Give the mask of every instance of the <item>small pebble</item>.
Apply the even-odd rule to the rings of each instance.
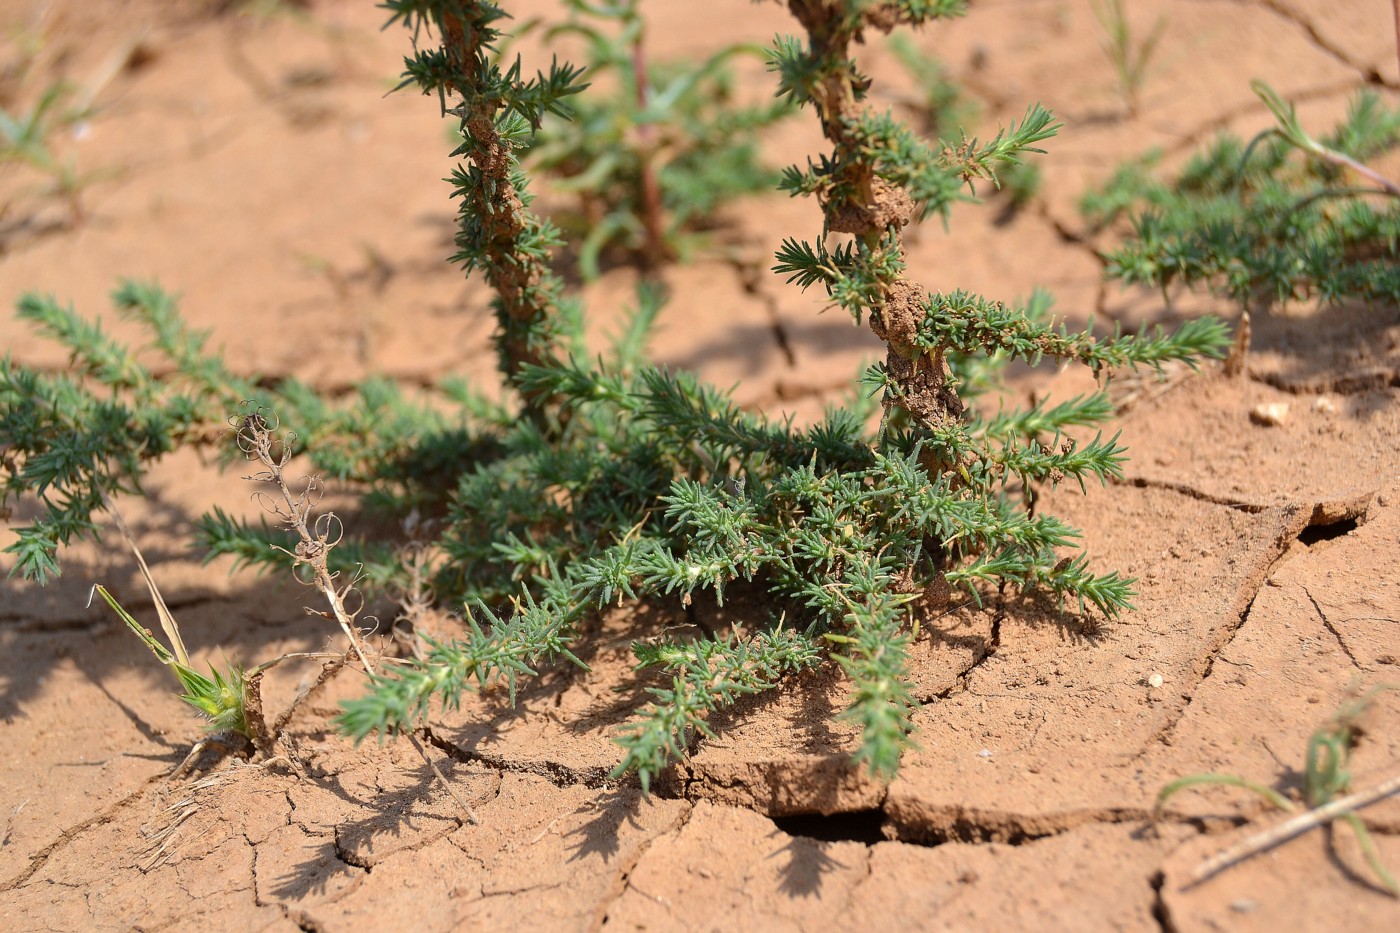
[[[1257,424],[1264,426],[1280,426],[1284,424],[1289,411],[1289,404],[1285,402],[1272,403],[1257,405],[1249,413],[1250,420]]]
[[[1163,686],[1164,682],[1163,676],[1159,673],[1152,673],[1147,680],[1148,686],[1155,689]]]
[[[1314,400],[1312,407],[1314,411],[1324,414],[1334,414],[1337,410],[1337,405],[1331,397],[1323,395]]]
[[[978,752],[979,757],[984,758],[989,758],[993,756],[993,752],[989,749],[985,748]]]
[[[1246,898],[1240,898],[1231,902],[1230,908],[1239,913],[1248,913],[1254,911],[1258,905],[1257,901]]]

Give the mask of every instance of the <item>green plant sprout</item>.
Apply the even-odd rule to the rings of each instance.
[[[1092,6],[1096,18],[1105,32],[1105,41],[1101,44],[1115,71],[1118,92],[1130,118],[1138,117],[1142,89],[1149,74],[1150,63],[1166,30],[1167,20],[1165,14],[1159,15],[1149,33],[1139,41],[1135,41],[1123,0],[1095,0]]]
[[[1295,104],[1286,101],[1266,83],[1257,79],[1251,82],[1251,90],[1263,101],[1275,118],[1277,126],[1268,132],[1276,134],[1297,149],[1314,157],[1351,170],[1377,186],[1383,192],[1392,196],[1400,196],[1400,186],[1364,164],[1341,151],[1316,140],[1303,129],[1298,119]]]
[[[1349,789],[1351,780],[1349,761],[1358,733],[1357,722],[1380,693],[1400,689],[1400,685],[1382,684],[1342,706],[1329,722],[1312,733],[1307,744],[1304,769],[1303,802],[1308,809],[1315,812],[1336,804]],[[1188,787],[1210,784],[1240,787],[1257,794],[1274,807],[1289,812],[1297,812],[1294,804],[1278,792],[1264,785],[1230,774],[1202,773],[1179,778],[1163,787],[1154,806],[1154,820],[1161,819],[1167,800]],[[1344,821],[1353,831],[1366,861],[1385,889],[1400,898],[1400,884],[1382,863],[1373,839],[1361,818],[1350,808],[1326,813],[1323,822]],[[1224,853],[1207,863],[1195,874],[1198,881],[1235,862],[1296,835],[1270,832]],[[1312,825],[1299,823],[1299,831]]]
[[[977,124],[981,109],[976,101],[967,96],[939,59],[925,54],[905,33],[895,33],[888,38],[887,46],[915,82],[918,96],[911,102],[912,109],[920,115],[920,131],[925,136],[941,140],[964,139],[966,129]],[[1041,180],[1039,167],[1031,162],[1017,162],[1003,166],[995,180],[996,191],[1006,197],[1005,215],[1010,215],[1030,204],[1038,192]]]
[[[598,277],[603,254],[612,247],[637,257],[648,270],[692,251],[700,232],[716,224],[716,211],[738,196],[771,190],[778,174],[759,160],[756,134],[792,113],[784,102],[744,105],[736,102],[737,87],[731,64],[739,55],[761,59],[762,48],[745,44],[729,45],[698,63],[650,61],[646,44],[646,23],[639,0],[565,0],[569,21],[544,29],[547,41],[570,35],[584,40],[589,80],[611,79],[615,89],[571,100],[568,117],[549,117],[523,149],[522,160],[537,176],[548,178],[553,191],[578,197],[578,212],[553,212],[553,217],[578,246],[578,267],[585,280]],[[534,21],[523,26],[521,34],[543,23]]]
[[[973,404],[1008,361],[1075,360],[1097,372],[1222,355],[1228,335],[1217,320],[1105,338],[1054,322],[1044,293],[1016,306],[962,291],[931,293],[906,276],[903,231],[918,218],[939,214],[1035,152],[1058,128],[1039,104],[990,139],[932,142],[866,103],[870,85],[851,55],[867,35],[962,13],[959,1],[791,0],[802,35],[777,37],[767,56],[781,98],[813,114],[831,148],[781,174],[784,191],[815,198],[823,214],[814,240],[784,239],[773,270],[801,288],[816,288],[889,345],[861,384],[884,408],[879,428],[869,429],[865,399],[804,428],[748,412],[692,374],[648,365],[644,348],[663,301],[659,289],[644,286],[607,351],[595,356],[581,351],[581,316],[549,264],[562,233],[530,210],[529,178],[519,163],[545,118],[580,106],[580,70],[557,60],[533,75],[498,56],[505,5],[474,0],[392,0],[390,14],[418,38],[405,78],[462,122],[451,186],[459,203],[456,263],[483,276],[496,294],[496,346],[506,402],[491,403],[459,381],[446,381],[425,399],[408,399],[390,382],[370,380],[350,402],[330,404],[297,382],[266,383],[233,374],[178,322],[172,299],[152,287],[129,283],[117,291],[117,307],[152,334],[148,351],[172,372],[157,381],[131,351],[53,300],[27,296],[20,313],[72,351],[74,366],[55,375],[0,362],[0,433],[9,443],[4,499],[33,494],[44,507],[10,546],[22,574],[42,579],[56,574],[59,545],[94,528],[105,494],[136,489],[145,466],[180,444],[212,442],[212,412],[253,398],[255,411],[277,409],[316,471],[362,494],[365,506],[399,523],[418,515],[417,560],[406,563],[393,540],[337,534],[324,569],[348,573],[368,595],[423,586],[436,603],[463,606],[464,632],[392,667],[362,658],[372,689],[346,705],[337,725],[356,739],[414,734],[439,703],[454,708],[474,685],[502,681],[511,691],[549,663],[581,664],[576,648],[591,619],[625,602],[719,600],[739,581],[764,594],[765,603],[721,637],[639,636],[633,652],[653,681],[652,698],[620,736],[619,775],[635,771],[644,789],[708,730],[711,713],[818,664],[837,663],[851,679],[851,703],[843,715],[861,733],[853,762],[888,778],[911,742],[915,704],[906,655],[924,617],[1011,587],[1038,590],[1079,611],[1115,616],[1129,605],[1132,580],[1091,570],[1073,527],[1028,505],[1038,486],[1121,477],[1120,439],[1092,433],[1112,414],[1103,394],[983,414]],[[264,567],[304,558],[305,538],[215,512],[200,524],[204,549]]]
[[[180,698],[196,709],[207,721],[210,732],[230,733],[251,740],[252,734],[247,721],[245,683],[245,673],[241,667],[231,664],[225,673],[212,666],[207,676],[193,668],[176,629],[171,648],[167,648],[151,632],[136,621],[102,585],[96,585],[93,589],[152,652],[160,663],[169,666],[184,691]]]
[[[211,665],[208,677],[192,668],[177,620],[169,610],[142,555],[119,513],[106,503],[122,535],[135,556],[169,644],[169,649],[139,623],[99,584],[93,588],[164,665],[170,666],[185,692],[181,697],[209,721],[209,735],[197,743],[175,774],[183,774],[209,744],[232,750],[256,749],[271,758],[276,740],[298,706],[354,653],[368,671],[374,671],[355,623],[360,608],[350,608],[358,595],[358,574],[342,584],[328,562],[344,533],[334,512],[314,512],[324,490],[318,476],[306,476],[296,492],[283,471],[293,452],[294,435],[276,436],[279,425],[275,415],[250,403],[243,404],[243,414],[230,419],[240,452],[263,469],[245,479],[272,488],[258,491],[253,497],[297,538],[294,550],[272,543],[271,549],[290,558],[293,575],[300,582],[318,589],[330,607],[330,613],[314,613],[335,619],[349,639],[350,651],[345,655],[299,652],[286,654],[247,670],[233,663],[223,672]],[[284,714],[270,726],[264,716],[260,688],[263,675],[286,660],[311,658],[335,658],[314,682],[305,686]]]
[[[1329,136],[1317,141],[1301,128],[1294,109],[1260,81],[1252,86],[1277,119],[1278,124],[1246,145],[1227,133],[1191,159],[1174,182],[1166,183],[1150,176],[1151,158],[1119,170],[1106,188],[1083,199],[1082,210],[1100,228],[1126,213],[1132,217],[1132,235],[1124,245],[1105,253],[1108,275],[1127,285],[1142,284],[1166,290],[1174,284],[1202,286],[1236,301],[1243,311],[1313,297],[1330,304],[1351,300],[1369,303],[1400,302],[1400,264],[1396,263],[1400,231],[1400,209],[1394,185],[1364,164],[1400,144],[1400,109],[1386,108],[1375,94],[1366,90],[1353,99],[1345,118]],[[1357,172],[1369,185],[1348,184],[1345,174]]]
[[[4,108],[0,108],[0,162],[21,163],[48,177],[50,182],[40,192],[59,196],[68,207],[70,225],[78,225],[86,218],[82,202],[82,192],[93,183],[109,174],[105,172],[79,172],[74,156],[61,157],[51,148],[52,135],[56,130],[80,122],[86,114],[84,109],[65,109],[62,103],[74,93],[72,86],[64,82],[56,82],[48,86],[30,111],[24,114],[15,114]]]
[[[915,84],[916,93],[909,106],[920,115],[919,131],[925,136],[937,139],[954,138],[979,121],[981,109],[976,100],[968,97],[944,63],[935,56],[927,55],[906,33],[896,33],[889,36],[886,46],[903,67]]]

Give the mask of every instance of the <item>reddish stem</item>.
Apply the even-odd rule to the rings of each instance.
[[[647,122],[637,127],[641,165],[640,172],[642,219],[645,237],[644,260],[647,268],[655,268],[663,262],[667,253],[664,231],[662,197],[659,181],[653,162],[655,154],[655,127]],[[632,47],[633,70],[636,87],[636,100],[639,111],[644,110],[648,104],[649,86],[643,34],[640,30]]]

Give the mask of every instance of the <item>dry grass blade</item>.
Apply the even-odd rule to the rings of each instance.
[[[173,854],[176,836],[181,827],[201,809],[197,800],[198,792],[221,784],[225,779],[225,773],[221,772],[194,781],[188,786],[186,795],[164,809],[164,821],[157,827],[142,827],[141,834],[150,843],[139,869],[144,875],[166,863]]]
[[[134,555],[143,578],[155,607],[163,631],[170,643],[172,652],[176,660],[182,665],[189,667],[189,656],[182,639],[178,625],[164,600],[144,558],[125,522],[108,495],[99,488],[102,496],[104,507],[112,517],[124,540]]]
[[[1378,802],[1400,791],[1400,774],[1368,790],[1337,799],[1287,820],[1269,829],[1250,837],[1206,860],[1193,870],[1185,888],[1196,886],[1227,868],[1267,851],[1308,831]]]

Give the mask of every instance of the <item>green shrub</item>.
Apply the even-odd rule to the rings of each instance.
[[[407,400],[389,382],[368,382],[352,402],[334,407],[295,382],[268,389],[233,374],[178,322],[171,299],[148,286],[124,285],[116,304],[145,325],[174,374],[158,380],[126,349],[51,300],[27,297],[20,311],[74,353],[72,373],[44,376],[5,361],[0,367],[0,429],[9,447],[4,499],[35,494],[48,509],[11,544],[20,572],[42,580],[57,573],[57,546],[92,529],[105,494],[135,490],[145,464],[182,444],[205,442],[240,398],[277,409],[317,469],[364,493],[366,503],[400,517],[412,512],[434,519],[426,551],[432,597],[467,609],[464,635],[374,677],[369,694],[348,704],[339,725],[356,738],[412,730],[437,698],[451,706],[473,682],[515,681],[558,659],[578,663],[572,649],[586,619],[628,600],[690,599],[744,579],[768,594],[770,610],[721,637],[639,642],[635,654],[663,683],[623,737],[620,771],[638,771],[644,786],[706,728],[707,713],[819,663],[839,663],[853,682],[848,716],[862,731],[857,758],[877,774],[892,775],[909,740],[913,707],[905,655],[922,614],[948,607],[958,587],[977,599],[988,584],[1041,588],[1077,611],[1115,615],[1129,604],[1131,580],[1091,571],[1067,523],[1026,506],[1034,486],[1120,476],[1124,451],[1116,436],[1075,442],[1063,432],[1101,424],[1112,412],[1102,394],[985,415],[968,404],[1008,360],[1074,359],[1096,370],[1220,355],[1227,337],[1216,321],[1194,321],[1172,335],[1155,332],[1101,339],[1048,322],[1044,295],[1021,309],[962,291],[932,295],[905,275],[903,228],[917,218],[946,212],[977,180],[991,180],[1056,131],[1051,115],[1038,105],[994,139],[939,146],[864,103],[869,84],[850,56],[864,35],[961,13],[961,2],[792,0],[804,36],[779,36],[767,56],[782,96],[819,119],[831,150],[783,173],[790,194],[816,197],[825,216],[818,239],[786,238],[774,269],[802,288],[816,287],[888,343],[888,356],[862,379],[885,410],[877,431],[867,429],[868,405],[834,408],[807,429],[741,410],[723,391],[645,362],[646,335],[663,302],[646,286],[608,353],[594,359],[581,352],[579,316],[549,265],[558,230],[530,213],[527,181],[516,161],[548,113],[562,114],[580,87],[578,70],[557,62],[533,77],[492,61],[504,8],[476,0],[394,0],[392,20],[442,40],[407,59],[407,83],[447,101],[463,126],[452,192],[460,201],[457,261],[495,288],[499,359],[510,400],[494,406],[459,383],[444,383],[431,405]],[[205,547],[255,564],[280,564],[294,544],[284,531],[213,514],[200,527]],[[346,536],[332,556],[347,571],[362,567],[364,589],[407,588],[413,574],[386,542]]]
[[[1254,87],[1276,115],[1278,126],[1248,143],[1225,133],[1189,161],[1174,181],[1163,181],[1152,174],[1153,155],[1121,168],[1107,186],[1085,198],[1081,207],[1089,221],[1102,227],[1127,214],[1133,229],[1127,244],[1106,253],[1108,274],[1127,285],[1142,284],[1165,290],[1174,285],[1207,289],[1235,300],[1243,310],[1314,297],[1330,304],[1345,300],[1393,303],[1400,301],[1400,203],[1395,199],[1400,190],[1361,164],[1400,145],[1400,109],[1386,108],[1371,90],[1355,97],[1344,120],[1322,141],[1313,140],[1302,130],[1292,109],[1263,84]]]

